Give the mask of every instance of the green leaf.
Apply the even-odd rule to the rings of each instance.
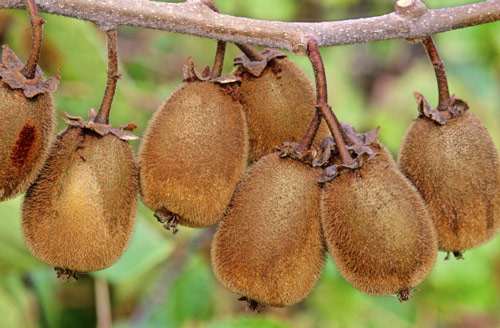
[[[211,328],[231,328],[235,327],[242,328],[285,328],[292,327],[288,324],[286,324],[275,319],[270,317],[267,318],[243,316],[238,318],[230,320],[226,320],[214,323],[209,326]]]
[[[188,322],[196,322],[208,320],[212,316],[214,301],[213,294],[213,275],[208,265],[201,256],[195,256],[190,259],[188,264],[175,280],[172,286],[168,292],[162,304],[151,316],[146,327],[178,327]]]

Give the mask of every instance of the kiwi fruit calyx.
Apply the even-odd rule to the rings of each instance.
[[[57,278],[60,279],[61,279],[66,282],[70,282],[72,280],[78,280],[77,272],[74,271],[70,269],[66,269],[58,267],[54,267],[55,272],[56,270]]]
[[[243,296],[239,298],[238,301],[243,301],[247,302],[246,309],[247,312],[252,312],[259,313],[261,309],[265,307],[265,305],[258,302],[245,296]]]
[[[89,113],[89,121],[84,121],[81,117],[69,115],[67,112],[64,111],[60,112],[64,115],[63,120],[70,126],[79,127],[87,130],[91,130],[101,136],[104,136],[108,134],[112,134],[122,140],[135,140],[139,139],[139,137],[124,131],[132,131],[138,128],[136,124],[132,122],[124,125],[122,125],[117,128],[112,127],[110,124],[96,123],[95,119],[97,115],[96,111],[92,108]]]
[[[188,57],[187,61],[187,65],[183,67],[184,82],[212,82],[217,83],[222,85],[229,84],[241,81],[241,78],[237,76],[232,74],[228,74],[220,77],[212,77],[211,74],[210,68],[207,64],[201,73],[197,71],[195,65],[194,61],[192,57]]]
[[[332,180],[344,171],[358,169],[362,167],[364,163],[374,158],[378,153],[373,150],[371,146],[376,140],[380,127],[363,134],[358,134],[353,126],[348,123],[344,122],[340,124],[345,134],[345,141],[347,149],[354,160],[354,165],[349,165],[345,164],[340,161],[338,150],[335,142],[332,136],[325,137],[321,142],[317,149],[312,149],[305,152],[300,152],[297,143],[287,142],[283,143],[283,146],[278,148],[281,157],[288,157],[302,162],[313,167],[321,167],[325,170],[318,180],[318,182],[323,183]]]
[[[266,48],[257,55],[263,59],[259,60],[253,60],[249,58],[244,54],[235,57],[233,65],[241,67],[245,72],[247,72],[255,77],[259,77],[263,72],[270,62],[275,58],[286,58],[287,56],[283,53],[274,49]]]
[[[420,93],[414,91],[414,96],[417,103],[417,108],[419,112],[419,117],[425,117],[435,122],[440,125],[445,125],[448,120],[458,117],[464,114],[469,108],[469,106],[466,101],[458,98],[453,94],[450,98],[450,101],[447,107],[443,109],[436,108],[432,108],[426,98]]]
[[[43,73],[38,65],[33,79],[26,78],[21,72],[25,65],[7,45],[3,45],[2,62],[0,65],[0,77],[2,81],[12,89],[22,89],[24,94],[28,98],[32,98],[39,94],[48,93],[52,93],[57,89],[60,79],[59,71],[52,77],[47,80],[42,79]]]
[[[162,206],[154,212],[154,216],[163,226],[166,230],[170,230],[172,227],[172,233],[175,234],[180,230],[177,227],[179,224],[181,218],[179,215],[167,210],[164,206]]]

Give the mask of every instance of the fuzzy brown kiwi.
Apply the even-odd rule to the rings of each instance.
[[[352,285],[365,293],[377,295],[398,294],[401,300],[407,299],[412,288],[422,281],[432,269],[437,255],[437,235],[430,216],[423,200],[415,188],[399,171],[390,154],[382,145],[375,143],[372,147],[375,152],[380,153],[376,157],[368,161],[358,170],[345,172],[324,186],[321,201],[321,220],[326,242],[333,259],[343,277]]]
[[[249,157],[249,163],[255,162],[264,155],[275,151],[275,147],[280,145],[284,142],[300,142],[310,123],[316,107],[316,96],[315,89],[308,77],[292,60],[281,54],[281,56],[270,59],[265,69],[256,77],[242,65],[235,74],[242,78],[241,85],[239,89],[241,102],[247,118],[250,144]],[[325,122],[322,121],[315,140],[321,140],[330,134]],[[315,141],[312,146],[317,147],[319,143]]]
[[[317,182],[321,170],[311,168],[295,160],[280,158],[276,152],[263,157],[251,167],[239,186],[224,218],[214,238],[211,251],[213,270],[221,283],[234,292],[242,294],[249,300],[280,307],[291,305],[304,299],[318,280],[324,261],[325,249],[319,221],[319,202],[321,190]]]
[[[138,185],[137,168],[132,150],[128,143],[111,134],[100,136],[86,129],[71,127],[59,134],[51,149],[48,159],[35,183],[28,190],[24,200],[22,218],[22,231],[25,242],[32,254],[42,261],[63,271],[86,272],[104,269],[114,263],[124,252],[132,234],[135,218],[138,193]]]
[[[154,115],[148,126],[139,152],[140,182],[143,203],[152,210],[161,212],[162,208],[179,216],[179,224],[194,227],[206,227],[214,224],[220,220],[246,167],[248,148],[247,126],[241,105],[225,92],[224,87],[210,82],[186,82],[177,88]]]
[[[50,144],[53,135],[55,118],[54,102],[51,93],[42,93],[28,99],[20,89],[14,90],[0,80],[0,197],[0,201],[13,197],[26,190],[39,173],[47,157]]]
[[[426,202],[439,235],[439,249],[448,252],[458,252],[478,246],[490,240],[500,229],[500,193],[499,160],[497,151],[483,123],[472,112],[466,111],[463,115],[449,120],[445,125],[440,125],[423,116],[414,120],[403,139],[399,152],[398,163],[401,170],[416,187]]]

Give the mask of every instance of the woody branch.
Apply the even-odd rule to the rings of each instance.
[[[469,5],[430,10],[419,0],[399,0],[393,12],[380,16],[339,21],[308,23],[269,21],[237,17],[215,12],[200,0],[188,0],[182,3],[168,3],[143,0],[122,0],[118,1],[100,0],[36,0],[40,11],[94,22],[100,28],[106,31],[122,25],[150,28],[198,36],[231,42],[253,44],[290,50],[300,54],[306,54],[308,40],[315,39],[319,47],[369,42],[392,39],[419,39],[433,34],[500,20],[500,0],[488,0]],[[1,0],[0,9],[25,9],[24,0]]]

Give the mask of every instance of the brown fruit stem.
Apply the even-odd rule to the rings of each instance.
[[[316,41],[311,39],[308,42],[307,54],[313,67],[315,78],[317,94],[317,103],[316,107],[325,119],[335,141],[343,164],[348,165],[354,165],[355,162],[348,152],[345,142],[347,139],[345,132],[327,102],[327,86],[325,70],[321,55]]]
[[[307,130],[298,147],[297,146],[297,151],[301,152],[305,152],[309,150],[311,147],[313,142],[321,123],[322,115],[321,117],[321,113],[317,108],[314,113],[313,118]]]
[[[439,95],[438,110],[447,110],[451,103],[450,98],[450,94],[445,70],[444,65],[439,56],[437,49],[433,40],[431,36],[428,36],[421,41],[432,64],[434,69],[437,81]]]
[[[27,12],[30,18],[32,34],[31,46],[30,53],[29,57],[26,63],[21,72],[27,79],[32,79],[35,77],[36,71],[37,66],[40,55],[42,44],[43,33],[42,32],[42,26],[45,22],[39,15],[35,0],[25,0]]]
[[[121,75],[118,71],[117,43],[117,33],[114,29],[107,32],[108,65],[107,73],[108,77],[107,82],[105,93],[102,101],[100,109],[95,119],[94,123],[109,124],[109,115],[111,108],[114,96],[116,90],[117,82]]]
[[[217,48],[216,55],[214,61],[214,62],[210,76],[212,78],[216,78],[221,76],[226,46],[226,42],[221,40],[220,39],[217,43]],[[202,0],[201,2],[211,9],[213,11],[217,13],[221,13],[220,12],[218,8],[212,0]]]
[[[226,46],[226,42],[224,41],[218,41],[217,44],[217,48],[213,66],[212,69],[210,77],[215,78],[220,77],[222,72],[224,60]]]
[[[235,43],[242,52],[252,61],[262,61],[264,58],[256,51],[253,48],[246,44],[239,43]]]

